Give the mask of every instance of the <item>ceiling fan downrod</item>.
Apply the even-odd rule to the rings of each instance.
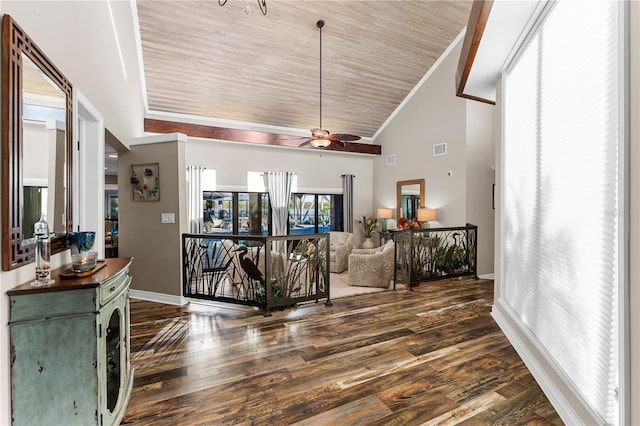
[[[324,20],[318,20],[316,24],[317,28],[319,28],[320,32],[319,39],[319,93],[319,101],[320,99],[319,108],[320,117],[319,124],[319,128],[322,129],[322,71],[322,29],[324,25]]]

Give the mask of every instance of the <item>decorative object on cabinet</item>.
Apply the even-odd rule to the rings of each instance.
[[[132,390],[133,374],[130,364],[129,329],[130,325],[128,292],[131,279],[129,270],[132,258],[105,259],[106,266],[91,276],[68,280],[60,280],[61,268],[52,272],[53,285],[39,288],[24,284],[8,291],[10,305],[9,324],[12,353],[11,372],[12,417],[14,426],[51,424],[78,425],[118,425],[124,415]]]
[[[72,267],[68,268],[65,270],[60,272],[59,275],[61,279],[71,279],[84,277],[89,276],[95,273],[107,265],[104,260],[97,260],[95,268],[82,272],[75,272]]]
[[[153,163],[151,164],[146,164],[132,165],[130,181],[132,186],[132,191],[133,201],[159,201],[159,163]]]
[[[70,245],[72,261],[72,272],[85,272],[90,271],[96,267],[97,253],[92,251],[95,241],[95,232],[91,231],[81,231],[77,232],[72,232],[68,234]]]
[[[354,249],[349,256],[349,285],[353,286],[376,287],[387,289],[394,277],[394,244],[393,240],[389,240],[383,246],[373,249]]]
[[[411,287],[421,282],[445,278],[471,275],[477,278],[477,226],[468,224],[464,227],[430,228],[427,237],[423,230],[418,228],[405,230],[394,233],[393,238],[396,244],[396,253],[395,282],[400,283],[406,283]]]
[[[410,229],[410,223],[406,218],[402,217],[401,217],[398,222],[398,225],[399,229],[403,230]]]
[[[9,15],[5,14],[2,19],[2,124],[1,129],[3,174],[1,191],[2,203],[2,270],[12,270],[34,261],[35,244],[31,227],[25,227],[29,213],[26,209],[24,196],[29,187],[25,185],[26,173],[33,167],[39,167],[53,159],[39,155],[23,155],[24,152],[37,151],[30,139],[24,137],[25,123],[23,116],[26,110],[55,112],[61,122],[46,131],[55,135],[48,152],[56,152],[55,161],[51,161],[53,167],[48,167],[47,192],[47,209],[51,235],[50,239],[51,255],[66,250],[66,233],[73,229],[72,207],[74,180],[72,158],[72,85],[35,43]],[[48,104],[30,108],[27,99],[35,106],[35,99],[48,99]],[[30,122],[47,121],[44,116],[30,117]],[[52,108],[51,101],[60,106]],[[35,216],[40,217],[40,210]]]
[[[381,220],[381,231],[386,233],[387,229],[387,224],[388,226],[387,220],[392,218],[392,209],[384,208],[379,208],[377,211],[377,218]]]
[[[50,237],[49,226],[45,219],[45,215],[42,214],[39,221],[35,223],[34,227],[35,249],[35,264],[36,280],[30,284],[35,287],[49,285],[53,284],[53,280],[50,279]]]

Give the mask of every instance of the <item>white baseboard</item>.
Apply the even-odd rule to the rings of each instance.
[[[483,279],[494,280],[494,273],[490,273],[488,274],[479,275],[478,277],[479,279]]]
[[[182,306],[189,304],[189,300],[181,296],[170,295],[166,294],[146,291],[133,289],[130,289],[129,294],[130,298],[135,299],[150,301],[160,303]]]
[[[520,321],[509,306],[500,300],[496,300],[493,305],[492,316],[525,364],[565,424],[583,425],[602,424],[602,420],[586,405],[579,394],[574,390],[572,385],[566,380],[559,368],[554,367],[554,363],[549,360],[529,330],[520,325]]]

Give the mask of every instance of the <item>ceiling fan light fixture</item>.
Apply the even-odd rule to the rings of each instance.
[[[319,128],[316,128],[312,129],[312,137],[317,138],[327,138],[329,135],[329,131]]]
[[[258,0],[258,4],[261,11],[263,15],[267,15],[267,11],[266,0]],[[250,15],[252,11],[250,5],[248,4],[248,0],[247,1],[243,8],[243,10],[246,15]],[[220,6],[224,6],[227,2],[229,0],[218,0],[218,2]]]
[[[311,144],[313,147],[320,148],[325,148],[329,146],[332,142],[331,140],[323,138],[317,139],[316,140],[315,138],[311,140]]]

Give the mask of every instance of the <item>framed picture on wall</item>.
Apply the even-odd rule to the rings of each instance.
[[[133,201],[159,201],[159,163],[151,163],[149,164],[143,164],[131,165],[131,176],[130,180],[132,187],[132,196]]]

